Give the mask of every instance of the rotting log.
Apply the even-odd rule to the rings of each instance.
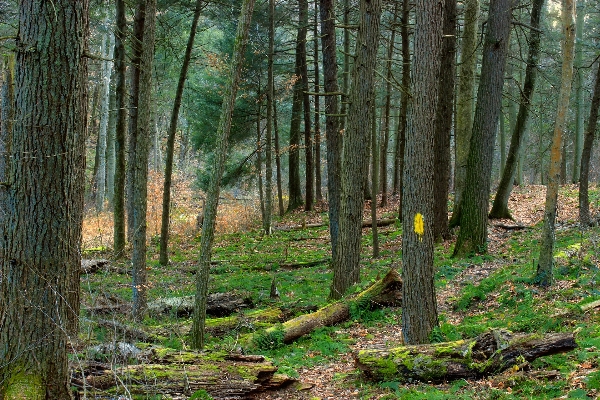
[[[247,294],[233,293],[212,293],[208,296],[206,313],[209,315],[219,317],[230,315],[244,308],[252,307],[252,300]],[[148,307],[149,312],[153,314],[174,314],[178,317],[188,317],[193,314],[194,302],[194,296],[185,296],[183,297],[178,297],[159,299],[150,303]]]
[[[259,393],[284,387],[296,381],[288,376],[276,373],[277,367],[262,356],[234,354],[181,351],[162,348],[152,348],[140,357],[140,364],[117,366],[95,362],[84,364],[73,364],[71,384],[81,393],[86,392],[88,396],[98,395],[115,397],[120,394],[149,396],[154,394],[161,395],[191,397],[196,391],[204,390],[215,399],[234,399],[259,398]]]
[[[110,265],[110,261],[106,259],[82,259],[81,263],[82,273],[87,274],[91,274],[96,272],[104,268],[109,265]]]
[[[326,223],[308,223],[310,224],[305,224],[293,226],[288,226],[276,227],[273,229],[280,231],[286,231],[303,230],[309,228],[315,228],[327,226],[329,225]],[[382,219],[377,221],[377,226],[382,227],[392,225],[396,223],[397,219],[393,218],[388,219]],[[361,222],[363,228],[370,227],[372,226],[372,220],[365,220]]]
[[[264,331],[255,333],[250,339],[250,343],[259,347],[269,347],[271,342],[274,347],[281,343],[289,343],[307,334],[320,327],[333,325],[349,319],[353,308],[358,308],[362,309],[389,306],[401,306],[402,281],[396,269],[391,269],[384,278],[376,282],[367,289],[356,296],[347,298],[328,305],[310,314],[305,314],[269,328]]]
[[[577,347],[574,333],[528,334],[514,334],[505,330],[490,330],[473,339],[442,343],[403,346],[387,349],[372,349],[362,350],[355,354],[355,364],[368,377],[373,380],[407,382],[417,381],[428,382],[440,382],[461,379],[474,379],[499,373],[514,366],[521,366],[540,357],[570,351]]]
[[[293,270],[303,268],[308,268],[323,264],[328,264],[331,262],[331,258],[323,258],[325,259],[321,259],[312,261],[303,262],[287,263],[282,263],[278,266],[284,270]]]

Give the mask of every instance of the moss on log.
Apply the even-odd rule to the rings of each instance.
[[[413,381],[436,382],[477,378],[499,373],[511,367],[520,365],[540,357],[569,351],[577,347],[573,333],[529,334],[514,334],[505,330],[491,330],[473,339],[442,343],[404,346],[388,349],[374,349],[362,350],[355,354],[356,365],[367,377],[379,381],[390,381],[409,382]]]

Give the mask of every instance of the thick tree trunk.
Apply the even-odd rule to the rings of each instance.
[[[329,94],[325,97],[325,107],[326,129],[328,193],[329,201],[329,225],[331,241],[332,257],[334,257],[338,251],[340,198],[341,194],[341,157],[342,141],[340,112],[338,106],[338,94],[339,90],[337,79],[338,68],[336,59],[337,55],[336,46],[335,13],[334,0],[320,0],[321,38],[323,58],[324,92]]]
[[[154,37],[156,14],[156,0],[140,0],[143,4],[144,16],[142,49],[140,59],[139,99],[138,100],[136,140],[134,164],[133,201],[133,206],[132,261],[133,318],[137,321],[142,320],[145,316],[147,304],[147,277],[146,254],[147,246],[146,239],[147,223],[146,219],[147,211],[148,167],[152,120],[151,114],[152,102],[152,77],[154,53]]]
[[[202,7],[202,0],[196,0],[195,9],[187,44],[177,86],[171,117],[167,135],[166,161],[163,191],[161,228],[159,261],[161,265],[167,265],[169,261],[168,251],[170,213],[172,174],[173,165],[175,137],[184,88],[190,61],[198,23]]]
[[[589,203],[589,178],[590,162],[593,145],[596,129],[598,117],[598,111],[600,104],[600,63],[598,63],[598,67],[591,106],[587,129],[585,133],[584,143],[582,152],[580,178],[579,185],[579,220],[581,228],[585,229],[590,226],[591,222]]]
[[[443,8],[438,4],[423,0],[416,2],[416,19],[414,45],[414,67],[412,85],[412,104],[409,116],[410,121],[406,135],[406,153],[402,209],[403,223],[403,297],[402,330],[405,342],[411,344],[427,342],[431,331],[438,323],[434,281],[433,250],[433,191],[435,120],[430,116],[435,116],[438,105],[439,77],[440,72],[443,24]]]
[[[480,84],[478,91],[469,155],[467,162],[466,179],[460,211],[460,223],[461,227],[454,252],[454,255],[485,251],[487,239],[487,232],[489,197],[495,140],[501,108],[505,65],[511,25],[511,0],[491,0],[490,9],[483,51],[483,57]]]
[[[454,185],[455,192],[453,212],[449,227],[454,227],[460,224],[460,219],[462,195],[466,182],[467,161],[469,153],[473,122],[473,112],[475,80],[475,73],[477,65],[477,51],[478,41],[477,37],[479,16],[479,0],[466,0],[464,4],[464,28],[462,37],[461,58],[459,65],[459,75],[456,111],[455,154]]]
[[[113,209],[114,235],[113,253],[115,258],[121,258],[124,252],[126,232],[125,229],[125,185],[126,171],[125,160],[126,132],[127,128],[126,85],[125,40],[127,28],[127,24],[125,12],[125,0],[116,0],[116,11],[115,56],[115,66],[114,66],[116,78],[115,89],[115,105],[117,112],[116,120],[115,143],[115,156],[114,199]]]
[[[491,330],[473,339],[442,343],[407,346],[388,349],[362,350],[355,355],[356,364],[367,377],[379,381],[389,381],[410,382],[417,381],[438,383],[462,379],[475,379],[499,373],[514,366],[519,367],[540,357],[570,351],[578,347],[573,333],[553,333],[544,335],[534,334],[516,334],[503,330]]]
[[[438,107],[436,112],[434,146],[434,178],[433,233],[434,241],[446,239],[449,235],[448,214],[448,199],[450,175],[450,165],[451,159],[450,146],[453,123],[454,99],[456,42],[456,0],[444,0],[444,18],[443,27],[444,37],[442,43],[442,56],[439,79]]]
[[[547,286],[551,284],[552,280],[553,261],[555,240],[555,224],[559,184],[561,171],[561,152],[568,108],[572,82],[574,53],[575,31],[575,7],[574,0],[562,0],[562,19],[564,35],[562,46],[563,60],[560,92],[551,150],[550,168],[548,176],[544,217],[540,246],[540,256],[534,281],[541,286]]]
[[[530,32],[529,47],[529,51],[525,75],[525,79],[521,93],[519,109],[513,132],[505,166],[493,203],[489,218],[512,218],[508,206],[508,202],[513,184],[515,172],[527,126],[535,87],[535,82],[537,74],[540,46],[540,39],[541,33],[539,29],[544,0],[534,0],[532,5],[531,18],[530,24],[532,28]]]
[[[338,250],[332,259],[333,279],[330,294],[331,299],[340,299],[350,286],[358,282],[360,278],[360,256],[362,227],[363,193],[365,188],[360,184],[367,173],[371,126],[375,96],[374,91],[375,75],[381,11],[381,0],[360,0],[360,20],[357,38],[356,55],[352,71],[352,83],[347,121],[347,128],[344,134],[343,149],[344,159],[341,174],[341,198],[339,220],[339,235]]]
[[[10,158],[19,161],[10,163],[9,178],[6,196],[7,214],[0,229],[0,307],[2,311],[0,335],[1,362],[0,369],[0,399],[70,399],[67,347],[68,338],[77,337],[78,328],[81,257],[80,253],[84,198],[85,142],[87,135],[87,75],[88,1],[53,0],[53,2],[23,1],[19,2],[19,26],[16,46],[14,120]]]
[[[193,348],[202,348],[204,344],[204,328],[206,317],[206,308],[208,292],[208,284],[211,256],[215,230],[216,218],[220,189],[220,183],[224,171],[227,154],[228,140],[231,128],[233,112],[235,105],[236,95],[243,67],[245,50],[248,40],[248,33],[255,1],[251,0],[244,0],[241,7],[240,16],[235,38],[230,74],[225,90],[217,134],[216,158],[211,174],[204,212],[200,249],[199,271],[196,277],[195,309],[191,334]]]

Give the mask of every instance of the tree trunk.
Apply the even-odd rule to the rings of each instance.
[[[150,141],[152,133],[152,68],[154,56],[154,38],[156,14],[156,0],[139,0],[145,4],[139,8],[143,10],[143,39],[140,60],[139,97],[137,115],[134,167],[133,198],[133,206],[132,261],[133,319],[140,322],[145,316],[147,304],[147,291],[146,254],[147,246],[146,239],[147,223],[146,219],[147,213],[148,161],[149,157]]]
[[[320,113],[320,77],[319,54],[319,32],[318,27],[319,9],[317,4],[315,1],[314,10],[314,25],[313,29],[314,43],[314,51],[313,55],[314,61],[314,89],[316,94],[314,98],[315,117],[314,124],[314,144],[315,188],[315,198],[317,202],[321,202],[323,200],[322,189],[322,180],[321,176],[322,172],[321,165],[321,142]]]
[[[269,37],[268,60],[267,104],[266,123],[265,154],[265,217],[263,221],[263,229],[266,235],[270,235],[272,228],[273,197],[272,172],[272,159],[273,117],[274,81],[273,65],[274,61],[274,38],[275,32],[274,21],[275,5],[274,0],[269,0]]]
[[[334,0],[320,0],[321,38],[321,45],[323,57],[324,90],[327,95],[324,102],[325,106],[327,158],[327,168],[329,207],[329,226],[331,242],[332,257],[335,257],[338,250],[340,201],[341,191],[341,159],[342,141],[340,112],[338,106],[338,88],[337,75],[338,71],[337,60]]]
[[[501,108],[505,65],[511,25],[510,12],[511,0],[491,0],[490,9],[483,51],[483,57],[480,83],[477,96],[477,101],[466,173],[466,184],[463,191],[463,197],[460,212],[460,231],[454,251],[454,255],[485,251],[487,236],[489,197],[495,140]]]
[[[377,137],[376,110],[374,109],[372,114],[371,131],[372,179],[371,192],[372,198],[371,205],[372,239],[372,257],[377,258],[380,256],[379,251],[379,242],[377,222],[377,196],[379,185],[379,176],[378,172],[379,162],[379,147]],[[375,100],[372,107],[375,108]]]
[[[107,139],[106,162],[106,196],[109,204],[109,208],[113,209],[114,203],[114,184],[116,161],[115,147],[116,133],[116,119],[117,115],[115,85],[116,73],[114,69],[114,61],[110,80],[111,82],[109,93],[109,114]],[[114,49],[113,50],[113,60],[114,58]]]
[[[461,56],[458,74],[459,74],[458,89],[456,104],[455,160],[454,177],[454,204],[453,213],[449,225],[454,227],[460,224],[460,217],[462,196],[466,181],[466,173],[473,123],[473,112],[475,80],[475,73],[477,65],[477,59],[479,8],[479,0],[464,0],[464,28],[462,37]]]
[[[590,226],[591,222],[589,206],[589,178],[590,162],[593,145],[596,129],[598,117],[598,111],[600,104],[600,63],[598,63],[598,67],[591,106],[587,129],[585,133],[584,143],[582,152],[580,178],[579,183],[579,220],[581,228],[585,229]]]
[[[301,65],[301,76],[303,96],[304,134],[305,162],[305,198],[304,211],[310,211],[313,209],[314,199],[314,170],[313,147],[313,142],[311,132],[312,123],[311,122],[311,115],[310,98],[308,92],[309,87],[307,61],[306,39],[308,23],[308,0],[299,0],[299,37],[301,28],[303,30],[302,35],[303,40],[297,48],[301,50],[301,56],[302,60]]]
[[[547,286],[551,284],[552,280],[553,259],[555,240],[555,223],[561,163],[561,150],[563,142],[563,133],[566,127],[566,120],[572,83],[575,33],[575,5],[573,0],[562,0],[562,7],[561,17],[563,25],[564,37],[562,44],[563,63],[562,68],[561,85],[552,143],[550,165],[546,195],[544,218],[540,246],[540,256],[534,281],[541,286]]]
[[[204,344],[204,328],[206,317],[206,307],[208,292],[208,283],[212,246],[214,238],[216,218],[220,189],[220,183],[224,170],[227,154],[228,140],[231,128],[233,111],[235,106],[236,95],[243,67],[245,50],[248,40],[248,33],[255,1],[251,0],[243,0],[234,43],[233,56],[231,63],[231,74],[225,87],[217,135],[216,158],[211,174],[204,212],[200,249],[199,271],[196,276],[195,309],[191,334],[193,348],[202,348]]]
[[[525,79],[521,93],[519,109],[512,136],[505,167],[495,196],[490,214],[490,218],[512,218],[508,206],[508,202],[512,189],[517,162],[520,154],[523,140],[526,130],[534,92],[537,73],[540,47],[540,39],[541,33],[539,29],[544,0],[534,0],[532,6],[530,26],[532,27],[530,34],[529,45],[529,51],[525,75]]]
[[[282,184],[281,161],[281,154],[280,147],[278,123],[277,114],[277,105],[275,97],[273,97],[273,119],[274,141],[275,156],[276,168],[276,173],[277,189],[278,201],[279,215],[283,216],[285,212],[283,200]]]
[[[0,303],[1,316],[0,345],[3,363],[0,367],[0,399],[70,399],[67,351],[68,337],[77,337],[78,327],[81,259],[80,250],[84,200],[85,144],[87,129],[87,72],[88,2],[55,0],[51,2],[19,2],[19,26],[16,44],[14,119],[10,157],[21,162],[10,162],[6,198],[8,213],[2,223],[0,237]]]
[[[412,104],[409,116],[410,121],[406,135],[406,153],[402,209],[403,223],[403,296],[402,331],[405,342],[411,344],[427,342],[431,331],[438,323],[434,283],[433,256],[433,189],[435,120],[430,116],[435,116],[438,105],[439,77],[441,62],[443,19],[443,8],[438,4],[424,0],[419,0],[416,4],[416,19],[414,45],[414,67],[412,85]]]
[[[367,173],[372,114],[374,110],[374,86],[381,11],[381,0],[360,0],[360,21],[357,37],[356,56],[352,71],[352,86],[350,90],[347,126],[343,143],[344,162],[341,172],[341,198],[339,220],[339,235],[338,250],[332,260],[333,280],[330,295],[333,299],[340,299],[349,287],[360,280],[360,252],[361,248],[363,199],[364,187],[360,184]]]
[[[351,52],[350,27],[350,14],[352,10],[350,0],[344,0],[343,5],[343,22],[344,26],[343,45],[343,61],[342,84],[342,92],[343,94],[341,98],[342,101],[340,109],[341,118],[339,130],[345,133],[347,121],[347,110],[349,102],[350,79],[352,58],[350,52]],[[331,0],[331,9],[334,9],[335,0]],[[323,50],[325,53],[325,48],[323,43]],[[342,142],[340,142],[340,150],[341,146]]]
[[[541,336],[537,334],[514,334],[505,330],[491,330],[473,339],[442,343],[405,346],[388,349],[372,349],[360,350],[355,356],[356,365],[367,377],[379,381],[411,382],[416,381],[438,383],[462,379],[477,379],[494,374],[498,374],[512,367],[519,367],[540,357],[571,351],[577,347],[573,333],[552,333]]]
[[[202,7],[202,0],[196,0],[194,13],[187,44],[177,86],[167,137],[166,160],[163,191],[162,208],[160,245],[160,252],[159,261],[161,265],[167,265],[169,261],[168,252],[170,213],[172,174],[174,154],[175,135],[177,130],[177,123],[179,115],[185,83],[187,76],[198,23]]]
[[[14,83],[15,61],[13,54],[4,57],[2,68],[0,71],[0,210],[8,210],[7,198],[9,185],[8,179],[10,172],[10,157],[12,145],[12,134],[15,110],[14,105]],[[7,216],[7,212],[0,212],[0,229],[4,227],[4,222]]]
[[[451,160],[450,145],[453,125],[455,69],[456,43],[456,0],[444,0],[444,17],[443,28],[444,36],[442,42],[442,55],[439,79],[438,103],[435,122],[434,153],[434,180],[433,231],[434,241],[442,240],[449,237],[448,212],[448,200],[450,176],[450,164]]]
[[[115,105],[117,112],[116,120],[115,143],[115,156],[114,199],[113,209],[114,235],[113,254],[115,258],[121,258],[124,252],[126,232],[125,229],[125,186],[126,168],[125,163],[126,129],[127,131],[126,82],[125,43],[127,24],[125,12],[125,0],[116,0],[116,11],[115,56],[115,66],[114,66],[116,78],[115,89]]]
[[[577,2],[576,31],[575,47],[576,45],[575,61],[576,79],[575,86],[575,99],[576,107],[574,140],[572,177],[571,182],[575,184],[579,182],[580,174],[580,169],[582,146],[584,139],[584,109],[585,105],[583,99],[583,94],[585,89],[584,85],[583,68],[583,30],[585,21],[584,2]]]

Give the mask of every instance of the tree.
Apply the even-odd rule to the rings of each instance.
[[[268,22],[269,28],[268,59],[267,105],[266,122],[265,155],[265,217],[263,221],[263,229],[266,235],[271,234],[271,220],[273,209],[272,161],[273,159],[272,153],[273,129],[274,119],[273,115],[274,99],[274,73],[273,69],[274,55],[274,45],[275,27],[274,23],[275,5],[274,0],[269,0]]]
[[[425,0],[418,0],[415,6],[416,11],[412,89],[412,103],[409,115],[410,122],[406,134],[406,149],[402,208],[403,224],[403,240],[402,249],[403,269],[402,273],[403,291],[402,332],[406,344],[428,343],[430,331],[438,324],[434,283],[433,256],[433,188],[434,156],[433,151],[435,130],[434,119],[429,116],[436,115],[439,88],[438,75],[440,71],[443,24],[443,8],[436,3]]]
[[[317,202],[321,202],[323,198],[322,191],[322,181],[321,176],[322,172],[321,165],[321,148],[320,107],[320,85],[319,40],[318,18],[319,14],[318,4],[315,1],[314,10],[314,19],[315,21],[313,30],[314,42],[314,50],[313,54],[314,64],[314,90],[316,94],[314,98],[315,117],[314,122],[314,133],[315,185],[315,198]]]
[[[142,14],[143,37],[139,61],[139,94],[136,126],[134,158],[130,161],[134,162],[133,187],[133,224],[134,230],[132,234],[132,275],[133,305],[132,310],[134,319],[140,321],[145,315],[147,306],[146,239],[147,224],[146,220],[147,208],[147,197],[149,146],[152,133],[152,118],[151,114],[152,102],[152,80],[154,52],[154,38],[156,14],[156,0],[139,0],[138,9]]]
[[[67,347],[68,336],[77,334],[79,307],[79,287],[81,231],[83,215],[87,101],[86,97],[88,17],[88,2],[56,0],[52,2],[22,1],[19,5],[20,20],[16,42],[15,94],[14,107],[15,122],[12,131],[11,159],[7,195],[7,213],[0,236],[0,307],[2,313],[0,328],[0,397],[7,399],[70,399]]]
[[[330,295],[333,299],[340,299],[349,287],[360,280],[360,259],[362,224],[362,213],[364,201],[363,192],[365,188],[361,184],[367,172],[370,147],[371,124],[375,98],[374,87],[381,12],[381,0],[360,0],[360,19],[357,37],[356,54],[352,70],[352,85],[350,90],[347,123],[343,146],[344,159],[341,174],[341,197],[339,219],[339,236],[338,249],[332,261],[333,279]]]
[[[512,188],[516,169],[531,109],[536,80],[540,48],[540,37],[541,33],[539,29],[544,0],[534,0],[532,4],[530,27],[529,51],[523,87],[521,92],[519,109],[512,136],[510,145],[502,175],[493,203],[490,213],[490,218],[512,218],[508,206],[508,202]]]
[[[582,151],[582,146],[584,139],[584,107],[583,94],[584,90],[583,63],[583,31],[585,19],[584,4],[583,0],[577,3],[576,32],[575,52],[575,60],[574,60],[576,72],[575,101],[576,101],[575,132],[573,165],[572,176],[572,183],[578,183],[580,176],[580,167]]]
[[[582,151],[579,186],[579,220],[581,228],[584,229],[590,226],[591,222],[589,204],[589,179],[590,161],[595,134],[597,125],[598,115],[598,110],[600,106],[600,62],[598,66],[593,94],[587,128],[585,132],[584,143]]]
[[[479,0],[464,0],[464,26],[461,45],[459,69],[458,90],[456,104],[455,160],[454,181],[454,205],[452,217],[450,223],[450,227],[457,226],[460,222],[462,195],[465,185],[467,162],[470,145],[473,121],[473,112],[475,80],[475,74],[477,63],[477,50],[478,40]]]
[[[323,56],[323,67],[325,103],[326,149],[329,207],[329,227],[331,240],[332,258],[335,258],[338,251],[339,223],[339,217],[341,188],[340,184],[342,139],[338,100],[339,91],[337,79],[338,68],[337,62],[334,0],[320,0],[321,40],[321,45]]]
[[[167,135],[167,143],[164,184],[163,191],[160,248],[160,265],[167,265],[169,261],[168,254],[168,249],[169,231],[172,175],[174,152],[175,137],[184,88],[190,61],[198,23],[202,7],[202,0],[197,0],[195,4],[195,9],[187,44],[177,86],[170,122]]]
[[[213,167],[203,215],[203,223],[200,247],[201,251],[199,263],[199,270],[196,276],[196,291],[192,330],[192,348],[200,348],[204,347],[204,329],[206,317],[206,306],[208,294],[208,283],[211,253],[213,244],[217,210],[220,190],[220,183],[224,170],[227,153],[228,139],[231,128],[233,111],[235,105],[236,95],[244,62],[244,56],[248,38],[248,33],[255,0],[243,0],[235,39],[229,80],[225,88],[219,124],[217,131],[217,141],[216,160]]]
[[[575,6],[573,0],[563,0],[561,14],[564,37],[561,47],[563,56],[560,92],[554,128],[551,151],[550,165],[546,195],[544,217],[540,247],[540,256],[534,281],[540,286],[549,286],[552,281],[553,258],[555,239],[555,223],[559,183],[561,175],[561,165],[563,134],[566,127],[566,120],[572,83],[574,54],[575,32]]]
[[[467,161],[466,179],[460,211],[460,229],[453,255],[466,254],[485,249],[487,237],[488,208],[494,147],[502,101],[502,92],[506,57],[511,25],[511,0],[491,0],[483,51],[483,57],[480,83],[477,96],[477,102],[473,124],[470,149]]]
[[[300,27],[303,31],[302,35],[303,39],[297,48],[301,50],[301,72],[302,92],[304,124],[305,171],[305,202],[304,207],[305,211],[312,211],[314,200],[314,173],[313,142],[311,132],[311,113],[310,100],[308,92],[309,88],[307,61],[306,39],[308,23],[308,0],[299,0],[299,19]]]

